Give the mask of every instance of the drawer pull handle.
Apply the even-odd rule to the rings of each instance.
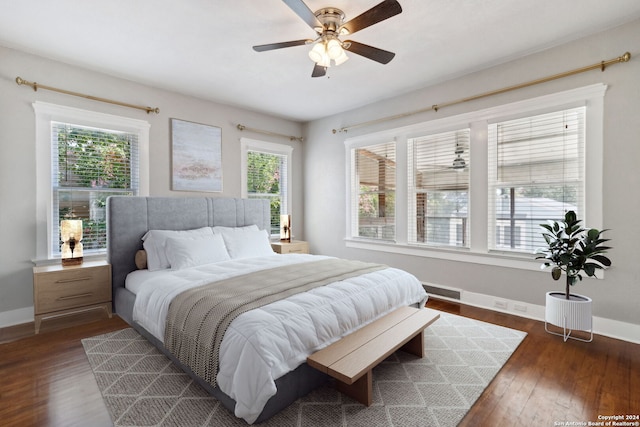
[[[82,277],[70,279],[61,279],[56,281],[55,283],[68,283],[73,282],[86,281],[91,279],[91,277],[87,276],[86,277]]]
[[[67,300],[89,297],[93,295],[93,293],[83,293],[85,294],[81,294],[66,296],[59,297],[58,300],[62,301]]]

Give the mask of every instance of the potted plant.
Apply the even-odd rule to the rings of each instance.
[[[572,330],[582,330],[591,332],[591,342],[592,334],[591,298],[582,295],[571,294],[570,288],[582,279],[582,273],[591,277],[595,276],[597,271],[611,266],[611,260],[604,254],[611,248],[604,245],[610,239],[603,239],[602,235],[606,230],[601,231],[593,228],[587,230],[582,227],[574,211],[568,211],[563,221],[549,221],[541,226],[544,230],[542,234],[548,246],[538,249],[536,259],[544,259],[543,269],[551,267],[551,275],[554,280],[559,280],[564,272],[566,280],[565,292],[548,292],[546,297],[545,316],[545,328],[548,332],[547,323],[563,328],[563,336],[566,342]]]

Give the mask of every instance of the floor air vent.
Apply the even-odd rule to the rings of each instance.
[[[446,297],[451,299],[460,300],[460,291],[458,290],[438,287],[436,286],[423,284],[423,287],[429,295]]]

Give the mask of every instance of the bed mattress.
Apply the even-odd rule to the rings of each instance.
[[[427,296],[420,282],[412,274],[393,268],[387,268],[331,284],[252,310],[237,317],[228,328],[220,347],[220,367],[217,377],[217,386],[225,393],[236,401],[235,415],[252,424],[259,415],[268,399],[276,393],[275,380],[293,370],[304,362],[309,355],[396,308],[414,304],[424,306]],[[163,341],[165,323],[169,305],[175,296],[184,290],[231,277],[290,264],[325,259],[329,257],[303,254],[276,255],[232,260],[175,271],[169,270],[151,272],[146,270],[134,271],[127,276],[126,287],[136,295],[132,318],[159,340]]]

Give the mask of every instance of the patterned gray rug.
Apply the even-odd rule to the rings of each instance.
[[[392,426],[397,427],[420,426],[456,426],[525,337],[526,333],[442,312],[441,318],[425,330],[426,356],[423,360],[399,351],[374,369],[374,403],[368,408],[340,394],[328,384],[300,399],[285,410],[261,425],[270,427],[297,426],[306,427],[349,426]],[[83,340],[82,343],[115,426],[247,426],[246,422],[237,418],[195,383],[146,340],[131,328]]]

